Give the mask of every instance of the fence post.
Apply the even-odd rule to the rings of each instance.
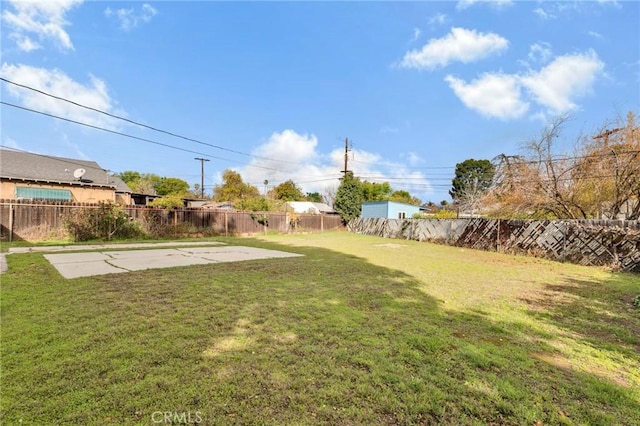
[[[264,236],[265,235],[267,235],[267,228],[268,220],[268,216],[265,212],[263,215],[264,220],[263,223]]]
[[[562,259],[565,260],[566,260],[567,256],[567,248],[566,250],[567,244],[567,232],[568,226],[566,222],[560,222],[564,225],[563,228],[563,248]]]
[[[14,207],[12,203],[10,201],[9,206],[9,242],[12,242],[13,229],[14,215]]]
[[[224,220],[225,236],[228,236],[228,211],[225,210],[224,215]]]

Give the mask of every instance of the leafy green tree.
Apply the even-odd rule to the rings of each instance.
[[[153,207],[157,207],[165,209],[169,209],[184,208],[184,202],[181,194],[176,193],[172,193],[159,198],[157,198],[149,202],[149,205]]]
[[[360,216],[361,212],[361,205],[363,201],[362,182],[354,176],[352,172],[347,172],[342,179],[337,191],[335,198],[335,209],[342,218],[345,223]]]
[[[311,202],[315,202],[322,203],[324,202],[323,198],[321,194],[317,192],[311,192],[313,193],[307,192],[306,195],[306,199]]]
[[[235,203],[243,199],[254,198],[259,197],[259,193],[258,188],[249,184],[245,183],[239,173],[229,169],[228,169],[223,172],[222,179],[223,183],[214,187],[214,199],[217,201],[228,201]]]
[[[262,196],[255,197],[245,198],[240,200],[235,203],[235,207],[240,210],[249,211],[268,211],[272,210],[272,206],[266,198]]]
[[[421,200],[417,198],[412,196],[408,191],[402,190],[398,190],[393,192],[389,198],[389,200],[399,202],[420,206],[422,204]]]
[[[461,201],[485,192],[488,190],[492,183],[495,171],[494,165],[488,160],[482,160],[468,159],[460,163],[456,164],[455,176],[452,182],[452,189],[448,192],[455,201]]]
[[[124,171],[120,173],[116,173],[115,176],[118,177],[128,185],[132,184],[140,180],[141,179],[141,175],[139,172],[135,171]]]
[[[189,184],[185,181],[181,179],[172,177],[164,177],[159,180],[155,186],[155,190],[157,195],[166,195],[175,194],[182,195],[186,194],[189,190]]]
[[[363,199],[365,202],[370,201],[380,201],[389,200],[393,192],[392,188],[388,182],[379,183],[373,182],[365,181],[361,184],[363,196]]]
[[[125,171],[114,175],[124,181],[133,192],[138,193],[152,195],[157,195],[156,186],[158,185],[162,178],[155,174],[145,174],[135,171]]]
[[[135,192],[141,193],[145,194],[156,195],[157,193],[155,188],[160,181],[161,177],[155,174],[142,174],[140,180],[135,183],[135,189],[130,187]]]
[[[301,190],[298,186],[293,180],[290,179],[274,187],[272,192],[275,199],[286,201],[300,201],[305,199],[305,197]]]

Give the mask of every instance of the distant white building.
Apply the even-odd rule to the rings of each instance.
[[[284,210],[290,212],[300,214],[338,214],[332,207],[325,203],[321,203],[304,201],[289,201],[284,204]]]

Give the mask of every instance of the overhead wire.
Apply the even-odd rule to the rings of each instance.
[[[86,163],[92,163],[93,161],[82,162],[82,160],[69,159],[61,157],[51,156],[52,155],[40,154],[31,152],[17,148],[4,145],[0,144],[0,148],[3,148],[7,150],[12,151],[23,153],[28,153],[28,154],[50,159],[53,160],[63,162],[66,164],[71,164],[79,166],[86,169],[86,168],[95,169],[93,170],[107,171],[100,167],[91,166],[91,165]]]
[[[114,130],[90,124],[67,118],[25,107],[6,102],[7,101],[0,101],[0,104],[34,113],[69,122],[87,127],[140,141],[177,150],[221,160],[241,164],[250,167],[254,167],[268,170],[281,171],[277,169],[248,163],[243,163],[238,161],[212,155],[211,154],[180,147],[128,134]]]
[[[256,155],[232,149],[202,141],[149,125],[104,111],[96,108],[81,104],[72,100],[59,96],[25,85],[0,77],[0,81],[8,83],[61,101],[66,102],[79,107],[102,114],[115,119],[123,121],[154,131],[202,145],[232,153],[259,159],[294,164],[300,164],[295,162]]]
[[[89,110],[154,131],[202,145],[232,153],[259,159],[284,163],[302,165],[301,163],[255,155],[202,141],[165,130],[95,108],[25,85],[0,77],[0,81],[10,84]],[[82,122],[6,102],[0,100],[0,104],[80,125],[140,141],[207,157],[251,167],[280,172],[284,172],[279,169],[242,162],[172,145]],[[630,153],[639,153],[640,150],[629,150],[625,151],[586,155],[582,156],[566,156],[536,160],[519,161],[515,164],[540,164],[625,154]],[[433,170],[456,169],[452,166],[416,166],[398,165],[381,162],[373,163],[351,159],[352,163],[384,167],[388,169]],[[426,176],[422,177],[404,177],[368,176],[363,173],[360,177],[364,179],[389,180],[399,180],[403,181],[416,180],[434,181],[439,180],[450,180],[443,177]],[[339,176],[302,182],[300,183],[311,183],[337,179]],[[406,185],[414,186],[419,185],[427,185],[431,187],[440,186],[436,184],[407,182]],[[557,181],[577,179],[575,177],[557,179]],[[594,178],[606,178],[615,176],[599,176]],[[443,172],[442,176],[452,176]],[[397,181],[396,185],[403,184]]]

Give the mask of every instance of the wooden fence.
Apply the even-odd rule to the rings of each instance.
[[[149,222],[152,218],[154,226],[168,230],[177,229],[176,234],[241,235],[274,232],[284,233],[305,231],[314,232],[339,229],[343,227],[341,218],[336,215],[314,215],[308,214],[294,215],[282,212],[247,212],[205,209],[182,209],[168,210],[137,206],[125,206],[124,210],[130,217],[142,223]],[[44,239],[48,236],[64,233],[64,220],[73,210],[99,208],[98,204],[60,203],[43,203],[27,201],[0,200],[0,240],[4,241],[25,239],[30,240]]]
[[[602,265],[611,266],[626,271],[640,273],[640,221],[598,220],[563,220],[549,221],[484,219],[480,218],[466,219],[384,219],[358,218],[348,223],[347,230],[358,233],[393,238],[440,242],[450,245],[511,253],[518,253],[588,265]]]

